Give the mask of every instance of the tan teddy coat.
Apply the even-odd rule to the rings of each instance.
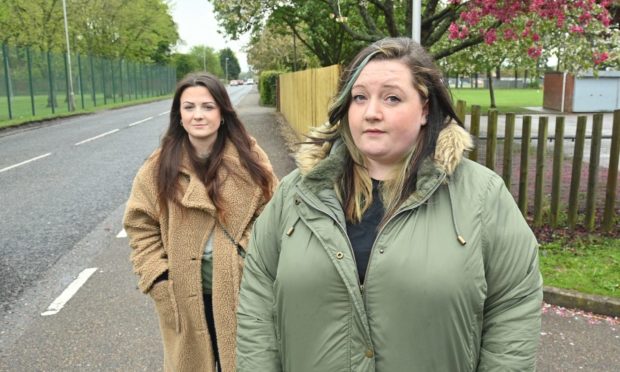
[[[214,234],[212,298],[220,361],[223,372],[235,371],[236,325],[236,312],[243,260],[239,255],[235,246],[225,234],[215,218],[216,211],[204,185],[192,170],[186,154],[183,160],[179,180],[181,192],[181,207],[169,202],[167,214],[160,216],[157,200],[156,178],[158,150],[145,163],[136,176],[124,216],[124,226],[129,237],[132,250],[131,258],[135,272],[139,277],[138,285],[141,291],[150,294],[154,301],[158,313],[164,348],[164,367],[166,371],[214,371],[214,356],[205,317],[202,293],[201,268],[203,252],[210,233]],[[220,173],[222,180],[221,195],[226,214],[225,230],[245,248],[253,221],[267,201],[263,196],[261,190],[251,179],[246,169],[240,165],[236,148],[229,141],[224,148],[224,162],[227,167],[222,167]],[[253,149],[263,166],[271,171],[275,188],[276,178],[266,155],[253,140]],[[169,280],[152,285],[156,278],[167,270]]]

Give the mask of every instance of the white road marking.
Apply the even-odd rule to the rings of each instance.
[[[97,271],[97,268],[89,268],[82,271],[74,281],[62,292],[60,296],[55,299],[45,312],[41,313],[42,316],[45,316],[57,314],[64,306],[78,291],[81,287],[90,277],[93,273]]]
[[[170,113],[170,110],[169,110],[165,112],[163,112],[157,115],[158,116],[162,116],[167,114]]]
[[[126,233],[125,229],[122,229],[117,235],[116,237],[119,238],[125,238],[127,237],[127,233]]]
[[[131,127],[147,121],[153,119],[153,117],[150,117],[143,119],[139,121],[132,123],[127,126]]]
[[[0,169],[0,173],[1,173],[28,163],[41,159],[48,156],[52,154],[53,153],[46,153],[48,154],[41,155],[31,159],[21,162],[17,164]]]
[[[75,146],[77,146],[94,140],[108,135],[116,132],[120,130],[119,129],[115,129],[108,132],[103,133],[94,137],[81,141],[75,144]]]

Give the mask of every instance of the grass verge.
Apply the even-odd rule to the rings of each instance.
[[[513,112],[519,114],[528,114],[537,112],[526,109],[526,107],[541,107],[543,103],[543,89],[515,89],[496,89],[494,90],[497,109],[499,113]],[[490,106],[490,97],[489,90],[485,88],[451,88],[453,99],[455,103],[459,100],[464,100],[467,104],[467,112],[470,113],[472,104],[481,106],[481,114],[486,115]]]
[[[84,109],[77,109],[73,112],[62,111],[54,114],[50,113],[35,116],[25,115],[9,120],[0,120],[0,129],[17,126],[24,124],[35,122],[44,121],[67,117],[92,113],[110,109],[114,109],[141,104],[167,99],[171,99],[173,95],[165,95],[163,96],[152,97],[123,102],[111,103],[104,105],[88,107]]]
[[[542,244],[540,248],[540,265],[545,285],[561,288],[574,290],[584,293],[620,298],[620,238],[595,237],[585,237],[570,241],[561,240]]]

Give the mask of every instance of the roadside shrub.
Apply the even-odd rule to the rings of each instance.
[[[270,106],[276,106],[276,87],[278,78],[282,71],[269,70],[261,72],[259,79],[259,84],[260,104]]]

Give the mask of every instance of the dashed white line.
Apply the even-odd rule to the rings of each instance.
[[[119,129],[115,129],[108,132],[103,133],[94,137],[81,141],[75,144],[75,146],[77,146],[100,138],[116,132],[120,130]]]
[[[53,153],[46,153],[48,154],[41,155],[36,157],[7,167],[0,169],[0,173],[4,172],[9,170],[20,166],[26,164],[43,158],[48,156],[52,154]]]
[[[119,238],[125,238],[127,237],[127,233],[126,233],[125,229],[122,229],[117,235],[116,237]]]
[[[144,119],[143,119],[135,122],[128,125],[130,127],[140,124],[149,120],[153,119],[153,117],[149,117]]]
[[[163,112],[157,115],[158,116],[162,116],[170,113],[170,110],[169,110],[165,112]]]
[[[64,306],[78,291],[81,287],[90,277],[93,273],[97,271],[97,268],[89,268],[82,271],[74,281],[63,291],[59,297],[55,299],[45,312],[41,313],[42,316],[47,316],[57,314]]]

